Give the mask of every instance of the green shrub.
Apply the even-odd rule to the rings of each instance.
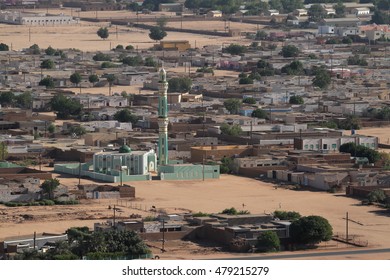
[[[193,215],[191,216],[196,217],[206,217],[210,216],[210,214],[201,212],[196,212],[198,213],[193,213]]]

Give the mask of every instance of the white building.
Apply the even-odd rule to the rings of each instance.
[[[363,8],[356,8],[352,9],[352,14],[356,14],[354,15],[359,16],[369,15],[370,13],[370,9],[366,7],[361,7]]]
[[[50,16],[43,14],[32,15],[28,14],[24,14],[20,12],[16,12],[2,11],[0,14],[0,22],[4,23],[22,25],[46,26],[49,25],[70,25],[79,23],[79,19],[73,19],[73,17],[62,14]]]
[[[335,28],[334,26],[322,25],[323,26],[318,26],[318,35],[319,35],[334,34],[335,32]]]
[[[299,138],[294,139],[294,147],[300,150],[313,151],[335,151],[333,152],[339,151],[340,146],[346,143],[354,143],[357,145],[361,145],[373,149],[378,149],[378,138],[369,136],[354,135],[352,136],[335,137],[323,138],[309,138],[297,139]]]

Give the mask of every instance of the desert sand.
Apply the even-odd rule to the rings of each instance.
[[[132,45],[136,48],[141,49],[151,48],[156,42],[148,37],[149,30],[123,26],[111,26],[106,22],[97,23],[81,22],[80,24],[67,26],[24,26],[0,24],[0,42],[7,44],[14,50],[20,50],[28,47],[34,44],[38,44],[42,48],[52,47],[62,49],[74,48],[84,51],[107,51],[120,44],[125,46]],[[219,45],[233,43],[249,44],[248,40],[237,37],[229,37],[209,36],[179,32],[171,32],[170,30],[164,40],[188,40],[192,47],[196,47],[201,48],[206,45]],[[100,39],[95,32],[101,27],[108,27],[110,35],[108,39],[104,40]]]
[[[382,248],[390,247],[388,236],[390,232],[389,213],[381,210],[375,206],[362,206],[359,201],[341,194],[335,194],[306,190],[292,190],[280,187],[276,188],[274,184],[262,182],[257,180],[229,175],[224,175],[218,180],[194,181],[160,181],[134,182],[130,184],[136,187],[136,200],[132,201],[102,200],[89,200],[75,206],[50,206],[10,208],[0,205],[0,239],[9,236],[31,234],[35,231],[40,232],[55,232],[60,233],[73,226],[88,226],[92,228],[95,222],[102,222],[113,217],[112,210],[107,209],[109,205],[118,205],[123,211],[118,214],[117,218],[127,218],[133,213],[149,216],[156,214],[149,211],[153,205],[160,211],[173,212],[197,212],[216,213],[231,207],[247,210],[253,213],[270,213],[276,210],[298,211],[303,215],[320,215],[328,219],[333,227],[335,233],[345,233],[345,214],[349,212],[349,234],[357,240],[368,242],[369,247]],[[169,258],[196,258],[176,248],[183,246],[196,250],[202,250],[191,242],[185,242],[180,245],[174,243],[166,245],[172,247],[171,255],[165,254]],[[75,178],[69,178],[56,174],[62,183],[74,187],[79,181]],[[205,257],[213,251],[203,252],[199,257]],[[82,179],[81,183],[87,183],[89,180]],[[388,254],[385,258],[390,258]]]

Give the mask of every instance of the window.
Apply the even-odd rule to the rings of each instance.
[[[319,147],[319,144],[316,144],[316,148],[318,151]]]
[[[310,146],[310,150],[313,150],[314,149],[314,145],[312,143]]]
[[[371,143],[371,147],[374,148],[375,148],[375,143]]]
[[[327,144],[323,144],[323,150],[327,150],[328,149],[328,145]]]
[[[332,148],[334,151],[337,147],[337,144],[332,144]]]
[[[304,147],[305,150],[309,149],[308,148],[308,144],[305,144]]]

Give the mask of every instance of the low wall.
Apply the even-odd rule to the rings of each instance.
[[[164,239],[167,240],[179,240],[183,239],[193,231],[194,230],[190,229],[185,231],[169,232],[165,232],[164,235]],[[158,241],[163,239],[163,233],[161,232],[157,232],[155,233],[139,233],[140,237],[145,240],[152,241]]]

